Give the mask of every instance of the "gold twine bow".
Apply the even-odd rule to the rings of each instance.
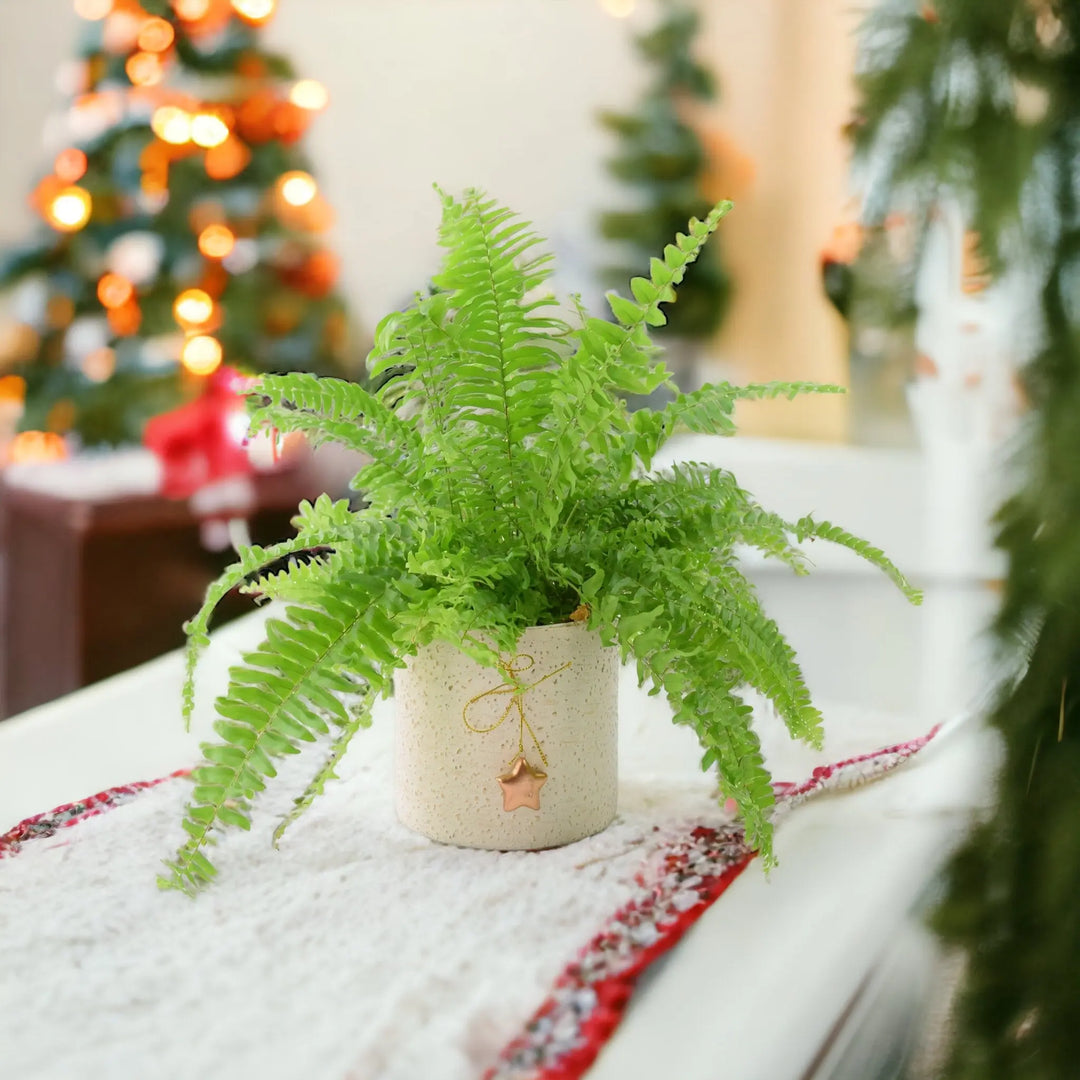
[[[468,730],[478,734],[488,734],[499,728],[516,708],[519,721],[519,735],[518,754],[524,754],[524,735],[527,730],[545,767],[548,762],[538,737],[526,717],[523,701],[524,694],[573,665],[571,660],[526,686],[521,686],[519,677],[536,666],[534,658],[527,654],[515,654],[499,663],[498,667],[508,681],[472,697],[462,709],[463,722]],[[485,727],[476,726],[469,719],[469,709],[485,698],[511,694],[511,699],[495,722]]]

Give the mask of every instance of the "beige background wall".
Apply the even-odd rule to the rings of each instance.
[[[431,237],[439,208],[429,185],[434,179],[452,190],[477,183],[532,217],[551,238],[564,265],[562,286],[588,291],[589,270],[602,256],[590,227],[596,210],[621,197],[601,167],[610,145],[593,123],[596,108],[631,104],[642,80],[628,40],[628,29],[649,25],[652,0],[639,0],[631,19],[612,19],[596,0],[283,0],[269,40],[290,53],[301,73],[323,79],[332,93],[332,107],[313,127],[310,145],[325,190],[337,209],[345,288],[368,324],[404,300],[432,269],[436,255]],[[707,22],[701,50],[720,75],[724,92],[715,119],[756,162],[756,180],[722,230],[728,258],[736,277],[739,297],[716,352],[716,371],[746,379],[789,377],[845,381],[846,367],[838,323],[821,294],[816,259],[845,203],[845,153],[839,127],[848,118],[854,13],[849,0],[700,0]],[[45,114],[58,102],[52,73],[71,48],[77,23],[69,0],[0,0],[0,242],[20,236],[30,223],[24,198],[43,155],[40,133]],[[754,430],[812,437],[840,438],[845,431],[846,401],[822,400],[757,408],[743,418]]]

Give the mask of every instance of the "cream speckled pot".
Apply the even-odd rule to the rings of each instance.
[[[437,841],[469,847],[503,850],[538,849],[567,844],[603,830],[614,818],[617,802],[617,649],[603,647],[598,635],[577,622],[526,629],[502,672],[479,665],[451,646],[440,642],[424,648],[396,674],[395,798],[398,817],[405,825]],[[520,697],[512,694],[511,669],[526,690]]]

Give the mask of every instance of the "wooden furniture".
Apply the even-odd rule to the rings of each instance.
[[[2,592],[0,596],[0,717],[7,717],[158,656],[183,643],[182,622],[198,609],[208,583],[232,558],[232,552],[209,553],[200,542],[199,523],[186,503],[148,495],[99,498],[64,497],[2,482],[0,486],[0,515],[3,535]],[[310,466],[298,466],[288,471],[256,479],[257,509],[249,525],[254,543],[267,544],[292,535],[290,521],[301,498],[313,498],[325,489]],[[221,622],[253,609],[253,599],[234,592],[222,603]]]

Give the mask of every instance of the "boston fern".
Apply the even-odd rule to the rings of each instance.
[[[735,800],[753,842],[771,859],[770,781],[740,688],[754,687],[772,701],[793,736],[818,745],[822,726],[792,651],[736,564],[739,545],[750,545],[804,573],[808,566],[796,544],[817,537],[849,548],[881,568],[913,602],[920,598],[882,552],[832,524],[806,517],[792,523],[762,509],[725,469],[689,463],[655,471],[652,460],[676,430],[731,435],[736,401],[838,389],[810,384],[712,385],[678,397],[662,411],[627,412],[624,397],[649,394],[669,378],[647,331],[666,322],[663,309],[731,204],[723,203],[651,262],[649,276],[632,280],[633,299],[611,295],[612,322],[578,311],[568,322],[543,286],[551,266],[529,224],[477,191],[457,200],[444,195],[440,240],[447,253],[433,290],[381,323],[369,362],[374,392],[351,383],[303,374],[262,377],[249,398],[252,431],[303,432],[314,442],[332,439],[368,457],[354,481],[360,508],[324,496],[299,508],[296,539],[268,548],[249,547],[211,588],[201,611],[190,622],[185,715],[192,713],[194,667],[217,602],[235,586],[286,604],[266,625],[265,641],[232,670],[227,694],[217,700],[217,743],[206,744],[183,825],[188,835],[159,883],[193,893],[216,874],[206,852],[221,826],[249,828],[251,803],[275,772],[274,759],[319,742],[327,756],[274,838],[322,792],[356,731],[369,723],[373,702],[391,691],[393,672],[427,642],[445,641],[492,667],[529,625],[560,623],[574,613],[635,664],[640,683],[666,695],[677,723],[693,727],[704,749],[703,768],[716,768],[722,794]]]

